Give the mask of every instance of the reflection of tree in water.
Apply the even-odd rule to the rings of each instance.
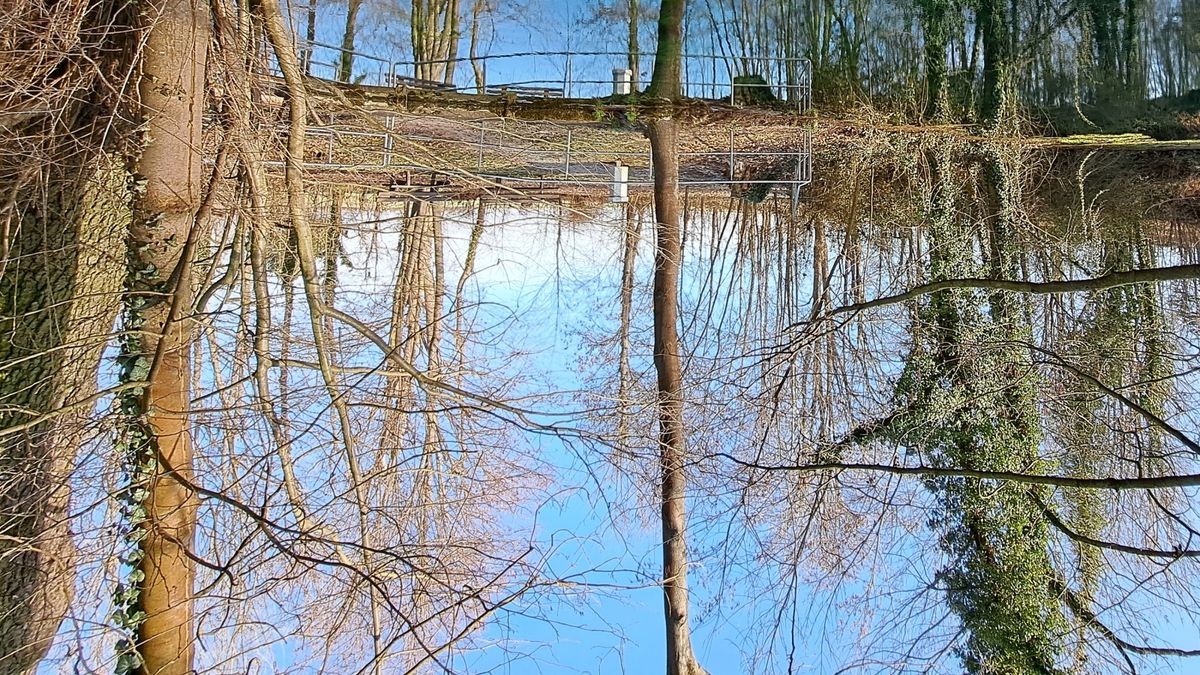
[[[520,504],[519,486],[530,487],[528,468],[509,463],[512,458],[504,446],[508,433],[489,416],[474,411],[472,402],[433,384],[441,382],[456,385],[489,379],[467,352],[472,345],[464,288],[473,272],[474,251],[482,234],[482,211],[471,228],[463,260],[452,259],[444,229],[445,211],[441,204],[412,201],[401,219],[386,336],[389,352],[417,373],[388,372],[378,396],[368,396],[364,404],[373,411],[364,420],[365,439],[378,449],[367,472],[371,480],[375,529],[390,536],[376,545],[388,550],[407,550],[407,565],[390,565],[386,597],[405,598],[405,606],[393,620],[402,621],[391,630],[404,646],[395,653],[423,655],[430,645],[453,644],[489,612],[488,602],[477,594],[505,575],[497,560],[520,560],[519,549],[507,550],[512,536],[501,529],[495,516]],[[396,659],[411,667],[431,658]],[[505,384],[491,381],[487,388],[502,391]]]
[[[265,619],[297,649],[297,662],[318,659],[326,670],[416,668],[457,663],[451,648],[465,644],[503,603],[507,590],[523,591],[533,553],[519,533],[503,526],[503,516],[534,499],[544,481],[537,458],[516,459],[524,445],[501,416],[488,412],[468,390],[505,399],[513,383],[479,353],[478,304],[469,285],[483,225],[481,210],[459,237],[445,232],[444,206],[406,201],[398,213],[383,212],[364,194],[334,188],[327,194],[313,191],[312,246],[325,311],[319,324],[326,332],[325,350],[350,419],[355,467],[351,468],[342,436],[328,428],[329,399],[322,396],[307,304],[292,302],[299,279],[295,243],[279,228],[253,228],[254,314],[239,319],[252,327],[257,367],[247,374],[241,357],[230,365],[229,381],[242,383],[252,375],[253,393],[237,385],[221,390],[224,411],[212,413],[220,428],[241,428],[270,440],[241,452],[247,469],[235,479],[248,490],[272,494],[274,516],[288,532],[288,551],[235,560],[231,564],[242,583],[227,586],[224,576],[210,582],[237,603],[244,620],[218,632],[233,650],[260,643]],[[247,523],[228,517],[214,527],[210,548],[216,551],[246,535]],[[219,312],[209,344],[216,364],[228,346]],[[223,456],[201,460],[215,480],[225,475],[219,468]]]
[[[913,309],[912,350],[895,391],[901,411],[889,435],[932,466],[1047,474],[1052,467],[1039,455],[1041,435],[1036,407],[1038,377],[1024,344],[1031,335],[1028,304],[1012,294],[962,289],[935,293]],[[947,560],[937,578],[968,635],[959,652],[970,672],[1054,672],[1064,620],[1052,589],[1047,526],[1024,486],[967,478],[942,478],[926,481],[939,503],[929,523],[938,531]],[[946,151],[932,150],[928,156],[931,180],[928,211],[929,277],[931,281],[986,275],[993,278],[1013,278],[1018,251],[1015,233],[1020,206],[1020,179],[1003,160],[987,157],[978,171],[980,194],[973,194]]]
[[[1176,339],[1169,330],[1161,290],[1145,283],[1093,292],[1084,296],[1073,320],[1060,323],[1048,338],[1054,353],[1044,353],[1044,360],[1056,368],[1051,373],[1060,396],[1050,400],[1049,431],[1063,450],[1060,459],[1064,474],[1086,478],[1130,475],[1170,475],[1173,462],[1162,428],[1153,425],[1146,416],[1110,394],[1115,391],[1160,420],[1168,417],[1168,402],[1174,394]],[[1149,226],[1142,219],[1128,215],[1145,209],[1146,197],[1115,183],[1113,195],[1103,200],[1076,199],[1075,208],[1094,253],[1089,256],[1097,275],[1158,267],[1161,263]],[[1135,494],[1112,497],[1093,491],[1065,489],[1060,497],[1063,522],[1074,532],[1094,540],[1115,539],[1115,533],[1138,536],[1128,525],[1131,512],[1144,532],[1159,528],[1169,509],[1178,509],[1176,496],[1169,492]],[[1123,571],[1128,561],[1104,555],[1104,549],[1075,540],[1072,544],[1075,585],[1069,599],[1081,607],[1101,607],[1117,599],[1103,587],[1106,577]],[[1088,655],[1086,634],[1091,622],[1076,614],[1075,663],[1081,669]],[[1086,194],[1087,160],[1083,160],[1076,182],[1080,197]]]
[[[1151,283],[1052,295],[994,290],[971,279],[1031,282],[1099,277],[1113,271],[1167,265],[1157,222],[1163,186],[1146,180],[1138,157],[1111,160],[1118,169],[1101,174],[1072,154],[1049,155],[971,144],[918,143],[826,170],[793,218],[739,202],[734,210],[688,227],[690,241],[726,232],[715,254],[690,261],[693,275],[713,279],[685,333],[697,413],[696,445],[724,450],[758,466],[858,463],[1109,478],[1188,473],[1173,457],[1179,441],[1154,419],[1171,419],[1179,357],[1163,292]],[[780,629],[764,636],[762,659],[800,658],[815,609],[787,612],[788,603],[824,603],[824,591],[864,578],[862,622],[885,627],[860,645],[867,663],[896,646],[937,660],[952,647],[973,673],[1087,671],[1148,655],[1173,653],[1140,636],[1136,607],[1156,596],[1186,603],[1188,565],[1171,562],[1169,540],[1187,548],[1187,498],[1167,490],[1112,492],[959,477],[927,479],[923,496],[910,482],[850,471],[758,472],[736,461],[704,472],[713,495],[696,509],[738,514],[749,532],[717,547],[724,576],[744,568],[745,583],[756,588],[763,564],[779,565],[782,582],[761,591],[776,599],[762,610]],[[837,313],[842,305],[937,280],[959,280],[948,289],[869,311]],[[930,586],[907,589],[915,603],[903,605],[904,629],[870,614],[891,605],[905,583],[923,579],[921,570],[938,573]],[[940,544],[936,553],[911,549],[922,533],[911,527],[915,507],[924,513]],[[721,501],[719,475],[736,476],[743,486],[738,501]],[[1099,212],[1134,222],[1130,226],[1093,228]],[[1146,549],[1111,549],[1110,542],[1140,542]],[[909,563],[891,571],[879,561],[897,557]],[[936,621],[939,606],[950,609],[957,621]]]
[[[871,607],[851,619],[885,628],[846,650],[872,659],[908,639],[914,654],[955,648],[974,672],[1058,672],[1077,659],[1077,670],[1117,655],[1108,636],[1137,636],[1128,606],[1108,610],[1134,582],[1111,581],[1114,570],[1139,583],[1165,573],[1174,581],[1185,568],[1127,564],[1063,533],[1045,511],[1093,539],[1137,541],[1128,509],[1150,499],[969,478],[940,478],[922,483],[851,471],[754,471],[716,452],[770,464],[861,462],[1088,476],[1145,475],[1173,443],[1125,405],[1061,362],[1137,398],[1145,408],[1168,412],[1170,390],[1138,384],[1173,372],[1170,341],[1154,341],[1151,326],[1165,327],[1171,312],[1143,285],[1080,294],[1035,296],[963,286],[854,316],[830,314],[839,307],[931,280],[971,277],[1026,280],[1076,278],[1155,263],[1160,250],[1141,229],[1078,232],[1080,202],[1103,209],[1123,202],[1110,179],[1086,187],[1086,199],[1061,200],[1046,185],[1070,184],[1078,168],[978,146],[922,146],[919,152],[862,158],[793,211],[783,198],[752,205],[740,199],[682,195],[679,339],[688,444],[683,460],[693,507],[690,571],[698,580],[693,620],[699,624],[743,599],[779,630],[757,636],[765,649],[749,658],[753,671],[769,670],[786,657],[799,667],[807,648],[793,637],[813,628],[806,606],[849,596]],[[349,390],[364,433],[356,439],[368,478],[374,544],[393,554],[371,554],[377,583],[404,607],[384,607],[384,641],[443,643],[487,610],[459,588],[482,551],[503,548],[505,533],[489,529],[485,513],[508,498],[481,462],[499,457],[484,414],[389,364]],[[487,383],[480,362],[466,353],[478,337],[464,333],[463,290],[483,228],[482,211],[413,203],[393,227],[395,258],[382,292],[359,307],[355,263],[339,270],[334,301],[374,326],[397,359],[445,382]],[[610,443],[627,467],[652,480],[659,468],[649,330],[650,243],[660,234],[634,206],[613,223],[610,259],[589,249],[589,266],[612,291],[597,294],[590,284],[576,302],[594,301],[607,333],[581,365],[589,378],[606,383],[593,437]],[[345,628],[365,627],[366,586],[346,595]],[[595,231],[559,222],[558,236],[596,245]],[[722,593],[737,587],[738,599],[708,595],[716,576]],[[657,492],[643,483],[634,487],[648,507]],[[921,599],[896,613],[888,598]],[[340,345],[347,366],[358,349],[351,340]],[[904,585],[938,571],[933,587]],[[1158,536],[1169,536],[1160,511],[1152,517]],[[419,631],[386,624],[402,619],[422,625]],[[802,328],[804,335],[780,348],[779,339]],[[1120,364],[1104,354],[1127,344]],[[938,612],[952,611],[953,621],[939,623]],[[1146,457],[1140,469],[1126,460]]]
[[[1163,420],[1175,370],[1158,289],[1145,283],[1092,292],[1080,308],[1077,296],[1053,296],[1042,302],[1009,291],[987,290],[967,281],[909,302],[911,347],[895,390],[895,411],[874,436],[906,450],[911,463],[927,466],[1090,478],[1173,474]],[[1060,672],[1070,660],[1081,670],[1090,657],[1130,659],[1130,655],[1163,653],[1160,648],[1130,643],[1110,623],[1126,623],[1106,608],[1126,601],[1127,585],[1103,583],[1125,573],[1147,580],[1163,570],[1140,556],[1106,557],[1103,542],[1178,530],[1164,504],[1180,505],[1167,491],[1137,492],[1131,496],[1081,489],[1033,487],[1005,481],[942,477],[925,481],[936,502],[930,521],[946,557],[936,577],[964,631],[956,650],[970,672]],[[926,186],[914,215],[924,223],[929,280],[1070,278],[1081,274],[1071,267],[1099,258],[1086,277],[1159,265],[1141,219],[1124,215],[1149,211],[1150,191],[1125,168],[1084,186],[1085,169],[1068,156],[1054,172],[1038,173],[1039,157],[984,147],[962,154],[943,147],[925,151],[916,183]],[[1045,183],[1079,183],[1074,200],[1059,200]],[[1099,213],[1118,215],[1099,228]]]

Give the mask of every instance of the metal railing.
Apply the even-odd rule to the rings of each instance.
[[[630,53],[621,51],[526,52],[422,61],[390,59],[321,42],[300,42],[297,48],[311,75],[321,79],[379,86],[397,86],[401,78],[417,78],[428,73],[429,67],[441,67],[443,75],[438,82],[457,82],[458,69],[463,66],[470,67],[474,81],[473,65],[479,65],[483,78],[466,86],[453,86],[456,91],[481,94],[501,86],[546,90],[570,98],[603,98],[614,94],[613,71],[625,67]],[[802,112],[811,105],[811,64],[807,59],[795,57],[767,57],[745,58],[714,54],[682,54],[681,59],[682,86],[684,97],[727,101],[731,104],[787,104]],[[340,78],[340,57],[347,53],[352,56],[353,68],[349,78]],[[653,63],[654,53],[638,53],[640,63]],[[634,82],[646,82],[640,72],[631,75]],[[497,77],[504,82],[488,80]]]
[[[629,167],[628,186],[651,187],[655,177],[650,149],[616,150],[580,149],[572,128],[564,128],[562,138],[543,138],[536,142],[507,143],[502,124],[460,122],[471,139],[414,134],[396,130],[396,115],[384,117],[385,131],[364,131],[334,127],[310,127],[305,131],[309,153],[304,163],[307,168],[350,170],[379,169],[409,170],[462,176],[464,172],[493,180],[567,186],[611,186],[615,166]],[[812,182],[812,159],[811,132],[802,130],[795,149],[766,151],[739,149],[735,130],[730,130],[726,148],[679,152],[680,185],[701,187],[765,185],[796,190]],[[442,168],[402,161],[397,141],[437,148],[444,157],[446,148],[457,149],[462,160],[450,167]],[[466,169],[471,158],[475,164],[474,170]]]

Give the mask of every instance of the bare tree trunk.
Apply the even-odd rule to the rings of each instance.
[[[458,56],[458,47],[461,35],[458,0],[453,0],[447,4],[446,25],[442,37],[445,63],[442,80],[444,84],[452,86],[456,69]]]
[[[459,33],[458,22],[459,0],[412,0],[410,19],[410,33],[417,78],[452,83],[454,66],[450,61],[455,58]]]
[[[627,47],[628,53],[628,67],[631,72],[631,91],[637,91],[639,87],[640,75],[639,40],[639,23],[640,5],[639,0],[628,0],[628,10],[629,14]]]
[[[662,495],[663,580],[666,627],[666,675],[697,675],[704,672],[696,662],[690,641],[687,575],[685,476],[685,432],[683,418],[682,372],[678,331],[678,288],[682,252],[678,191],[678,159],[676,151],[677,126],[673,119],[653,120],[648,129],[655,175],[654,195],[657,239],[653,294],[654,361],[657,374],[660,433],[659,445]]]
[[[343,34],[337,77],[338,81],[348,83],[352,82],[354,53],[357,27],[357,15],[361,7],[362,0],[348,0],[347,16]]]
[[[663,579],[666,631],[666,675],[698,675],[704,673],[695,659],[690,640],[687,576],[685,477],[685,432],[683,418],[682,370],[678,332],[678,291],[682,249],[682,237],[679,207],[679,171],[676,121],[669,119],[652,119],[647,129],[654,175],[654,207],[656,223],[655,269],[653,283],[654,360],[657,376],[660,435],[659,449],[661,478],[663,553]],[[649,96],[676,100],[681,94],[682,25],[685,0],[662,0],[658,28],[658,41],[653,77],[647,92]]]
[[[635,219],[632,205],[625,204],[625,237],[620,293],[619,351],[618,357],[617,429],[618,449],[622,457],[632,452],[629,447],[629,392],[634,379],[629,357],[631,349],[631,325],[635,279],[635,267],[637,250],[640,233],[640,216]]]
[[[472,7],[469,47],[469,56],[474,76],[477,93],[483,93],[486,87],[486,73],[483,63],[479,58],[478,51],[480,24],[483,13],[487,6],[487,0],[475,0]]]
[[[310,76],[314,49],[314,44],[316,37],[317,0],[309,0],[307,10],[305,40],[305,47],[303,51],[302,67],[305,74]]]
[[[662,0],[658,25],[658,41],[654,69],[647,95],[660,98],[675,99],[682,95],[681,86],[681,62],[683,37],[682,24],[686,0]]]
[[[211,29],[207,4],[190,0],[163,0],[142,10],[149,27],[139,92],[147,126],[147,140],[136,168],[146,185],[137,203],[130,235],[131,252],[127,308],[140,324],[139,334],[128,338],[143,359],[152,359],[141,403],[141,422],[150,436],[145,446],[149,486],[139,568],[143,576],[137,606],[147,615],[138,628],[138,650],[142,658],[141,672],[155,675],[192,674],[194,653],[193,596],[194,564],[190,558],[195,522],[196,497],[192,490],[192,451],[189,426],[192,326],[181,313],[191,309],[192,293],[189,265],[202,184],[201,133],[207,51]]]

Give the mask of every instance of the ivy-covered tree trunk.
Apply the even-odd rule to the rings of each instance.
[[[924,33],[925,70],[927,88],[924,115],[928,119],[943,118],[948,114],[948,91],[946,59],[949,42],[949,16],[952,0],[924,0],[919,3],[920,15]]]
[[[904,415],[894,440],[920,452],[935,466],[990,471],[1052,473],[1039,453],[1041,439],[1036,397],[1036,372],[1024,344],[1032,333],[1026,314],[1009,293],[950,290],[933,294],[917,309],[913,345],[897,390]],[[940,478],[927,483],[939,501],[932,520],[946,563],[936,576],[966,635],[958,652],[967,673],[1054,673],[1061,653],[1066,624],[1054,585],[1057,573],[1050,558],[1048,526],[1025,485],[968,478]],[[930,277],[931,281],[986,275],[996,278],[1014,278],[1017,251],[1015,225],[1020,206],[1019,181],[997,160],[989,159],[981,172],[980,191],[986,197],[982,218],[967,218],[969,193],[949,154],[930,153]],[[985,259],[975,260],[976,240],[982,228]]]
[[[126,356],[148,380],[139,402],[140,456],[137,463],[148,487],[138,569],[141,582],[136,606],[145,616],[138,627],[137,648],[142,660],[141,673],[160,675],[186,675],[193,672],[193,563],[191,557],[196,501],[192,487],[192,452],[189,432],[191,323],[189,317],[192,298],[188,251],[202,186],[200,149],[206,61],[210,27],[207,4],[183,0],[163,0],[147,6],[143,14],[150,22],[139,90],[148,136],[136,169],[145,191],[137,198],[131,231],[127,295]]]
[[[1012,74],[1011,31],[1016,29],[1010,25],[1005,0],[979,0],[977,19],[981,31],[983,46],[983,86],[979,113],[982,121],[993,122],[1000,118],[1006,102],[1011,103],[1011,98],[1014,94],[1012,87]]]

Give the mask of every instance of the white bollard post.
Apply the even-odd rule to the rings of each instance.
[[[629,168],[618,162],[614,166],[610,197],[610,203],[626,203],[629,201],[628,192],[628,174]]]
[[[613,95],[629,95],[631,91],[632,70],[625,68],[613,68]]]

